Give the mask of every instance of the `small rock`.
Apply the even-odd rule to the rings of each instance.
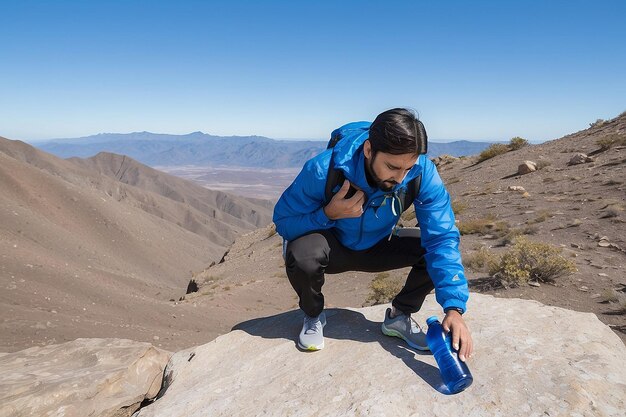
[[[597,293],[592,295],[591,296],[592,299],[596,299],[602,296],[600,295],[602,294]]]
[[[521,186],[509,186],[508,189],[509,191],[513,191],[522,192],[520,193],[526,192],[525,188]]]
[[[581,249],[583,248],[582,245],[574,243],[571,243],[570,246],[574,248]]]
[[[612,245],[608,242],[603,240],[599,242],[598,241],[598,246],[603,247],[608,247]]]
[[[160,340],[160,337],[155,335],[154,337],[153,335],[153,340],[157,341]]]
[[[535,287],[540,287],[540,283],[539,283],[535,281],[530,281],[529,280],[528,285]]]
[[[530,197],[530,194],[528,192],[524,192],[522,195],[522,197],[526,198]]]
[[[589,290],[587,286],[581,286],[579,289],[580,291],[587,292]]]
[[[537,166],[535,162],[529,161],[524,161],[523,163],[518,166],[518,174],[520,175],[524,175],[533,172],[537,170]]]
[[[594,159],[590,157],[583,153],[576,153],[570,160],[568,164],[569,165],[574,165],[586,163],[594,161],[592,160]]]
[[[598,276],[603,277],[608,277],[608,274],[604,273],[598,273]]]

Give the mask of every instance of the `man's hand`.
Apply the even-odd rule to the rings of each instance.
[[[365,199],[365,195],[363,191],[357,190],[353,196],[349,198],[345,198],[350,188],[350,182],[345,180],[340,190],[336,193],[328,204],[324,207],[324,211],[327,217],[332,220],[335,220],[343,218],[353,218],[360,217],[363,213],[363,206]]]
[[[473,350],[473,342],[468,328],[467,327],[461,314],[455,310],[448,310],[442,323],[443,329],[447,332],[452,331],[452,345],[454,349],[458,350],[459,358],[461,361],[465,361],[470,358]]]

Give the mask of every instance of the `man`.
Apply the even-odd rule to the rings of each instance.
[[[324,347],[323,328],[326,323],[322,290],[325,272],[331,274],[354,270],[370,272],[379,272],[411,266],[405,285],[392,301],[392,308],[387,309],[382,328],[383,334],[402,338],[412,348],[428,351],[425,334],[410,315],[419,311],[427,294],[434,288],[437,300],[446,313],[442,325],[446,331],[451,331],[453,346],[459,350],[459,359],[466,360],[472,352],[472,339],[463,318],[469,293],[459,250],[459,233],[456,227],[449,196],[433,163],[426,157],[427,135],[423,125],[410,110],[397,108],[383,112],[372,123],[358,122],[348,124],[334,131],[331,137],[341,137],[336,145],[308,161],[293,183],[287,188],[275,206],[273,218],[277,231],[286,241],[285,256],[286,270],[291,284],[299,297],[299,306],[306,313],[298,344],[304,350],[318,350]],[[401,196],[415,183],[411,180],[421,176],[421,183],[413,202],[422,237],[400,237],[394,233],[403,208]],[[328,202],[326,187],[331,162],[335,171],[343,173],[345,181],[334,188],[336,192]]]

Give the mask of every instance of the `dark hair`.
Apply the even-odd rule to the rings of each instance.
[[[379,151],[395,155],[412,153],[416,155],[427,153],[427,136],[426,131],[422,122],[418,120],[414,113],[410,110],[402,108],[395,108],[386,111],[378,115],[372,124],[369,130],[369,139],[374,153]]]

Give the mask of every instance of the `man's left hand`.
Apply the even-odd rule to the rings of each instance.
[[[461,314],[455,310],[448,310],[442,323],[443,329],[447,332],[452,332],[452,347],[457,350],[461,361],[465,361],[470,358],[473,350],[473,342],[469,331]]]

